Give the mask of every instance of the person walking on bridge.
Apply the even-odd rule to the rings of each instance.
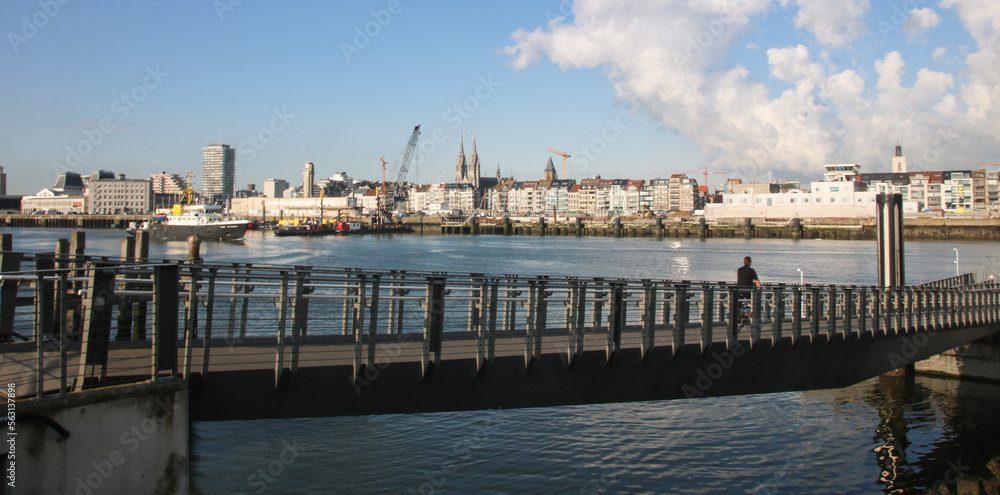
[[[750,298],[752,294],[750,289],[754,287],[760,288],[761,284],[755,270],[751,266],[752,261],[750,256],[744,257],[744,264],[737,271],[737,286],[741,288],[739,292],[741,318],[740,319],[740,327],[745,326],[750,324],[750,311],[746,311],[746,304],[745,300]]]
[[[737,286],[742,287],[751,288],[755,285],[760,288],[761,284],[755,270],[751,266],[752,261],[750,256],[746,256],[744,259],[744,264],[737,271]]]

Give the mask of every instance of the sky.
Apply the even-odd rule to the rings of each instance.
[[[13,0],[0,3],[0,164],[7,174],[8,194],[33,194],[53,185],[59,173],[109,170],[139,179],[161,171],[195,174],[195,189],[200,189],[202,147],[222,141],[237,149],[237,187],[276,178],[300,185],[305,162],[313,161],[318,179],[343,171],[357,179],[380,179],[382,158],[397,165],[415,125],[421,125],[418,154],[406,178],[414,182],[451,182],[461,138],[468,155],[474,137],[484,174],[537,180],[551,156],[561,174],[561,158],[545,149],[566,151],[568,178],[652,178],[685,172],[718,188],[724,179],[818,181],[826,163],[859,163],[863,172],[887,172],[895,146],[901,144],[911,171],[980,168],[963,162],[1000,162],[1000,3],[994,0],[888,1],[850,0],[567,0],[494,2],[390,0],[344,2],[233,0],[152,1]]]

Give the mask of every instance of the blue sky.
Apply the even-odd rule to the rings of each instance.
[[[422,125],[420,161],[408,178],[424,182],[452,180],[460,135],[469,153],[474,132],[484,172],[538,180],[553,147],[570,153],[569,177],[645,178],[706,167],[745,179],[817,179],[825,162],[856,162],[866,171],[887,171],[892,148],[899,140],[914,169],[958,169],[964,161],[1000,161],[1000,9],[990,1],[825,2],[745,0],[717,0],[713,2],[588,0],[481,2],[440,1],[270,2],[243,0],[168,2],[36,0],[0,4],[0,69],[0,162],[8,176],[8,193],[29,195],[52,185],[59,171],[91,172],[101,168],[139,178],[161,171],[194,172],[200,189],[201,148],[219,140],[237,148],[237,184],[261,184],[270,177],[300,183],[304,163],[311,159],[320,178],[344,171],[356,178],[379,178],[381,155],[395,162],[415,125]]]

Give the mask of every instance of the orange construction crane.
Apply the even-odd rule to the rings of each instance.
[[[973,162],[965,161],[964,164],[979,165],[1000,166],[1000,163],[994,162]]]
[[[549,151],[559,155],[562,157],[562,178],[563,180],[567,179],[567,173],[566,160],[573,155],[571,155],[551,148],[547,148],[547,151]]]

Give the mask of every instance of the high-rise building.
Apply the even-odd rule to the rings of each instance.
[[[309,198],[314,197],[313,192],[315,181],[314,163],[308,161],[305,165],[305,170],[303,174],[303,193],[302,197]]]
[[[288,189],[290,185],[287,181],[280,179],[267,179],[264,184],[264,196],[271,198],[281,198],[284,196],[284,192]]]
[[[202,178],[203,182],[202,193],[206,200],[213,203],[223,203],[234,196],[235,184],[236,150],[225,144],[214,144],[203,148],[203,171]]]
[[[3,166],[0,166],[0,196],[3,196],[7,194],[6,191],[6,175],[3,170]]]
[[[907,167],[906,158],[902,155],[901,147],[898,143],[895,149],[895,155],[892,160],[891,171],[893,173],[907,173]]]
[[[160,173],[151,175],[150,180],[152,184],[152,190],[155,194],[180,196],[185,190],[187,186],[184,180],[178,174],[168,173],[161,171]]]

